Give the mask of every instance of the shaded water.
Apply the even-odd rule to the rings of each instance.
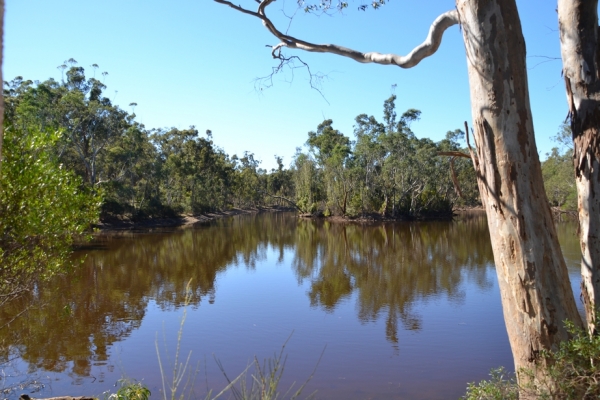
[[[504,325],[485,216],[473,216],[452,222],[428,222],[362,225],[297,220],[293,214],[265,214],[235,217],[180,231],[128,234],[100,239],[88,250],[82,268],[38,288],[31,296],[0,310],[0,326],[14,320],[0,331],[1,360],[14,358],[9,367],[38,378],[45,386],[35,397],[97,395],[111,388],[123,375],[143,381],[157,398],[163,397],[156,348],[174,354],[187,285],[191,280],[192,295],[181,343],[181,354],[199,363],[195,391],[198,399],[210,388],[218,391],[227,384],[214,359],[218,358],[230,376],[236,376],[256,356],[260,360],[273,356],[290,337],[285,350],[288,357],[282,387],[306,380],[324,353],[306,393],[316,390],[318,399],[454,399],[464,394],[466,383],[486,378],[490,368],[502,365],[512,369],[512,360]],[[578,286],[578,244],[573,225],[560,224],[559,233],[574,286]]]

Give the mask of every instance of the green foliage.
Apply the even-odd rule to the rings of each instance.
[[[295,190],[296,204],[304,213],[313,213],[317,211],[317,203],[324,199],[323,192],[323,188],[322,175],[318,169],[315,161],[307,154],[302,153],[298,147],[294,158],[293,171],[293,182]]]
[[[568,211],[573,211],[577,210],[577,191],[575,181],[573,162],[573,143],[571,129],[567,124],[562,124],[557,134],[553,139],[559,146],[554,148],[547,155],[547,159],[541,164],[545,188],[550,205]]]
[[[374,117],[363,114],[356,117],[355,133],[356,141],[352,141],[334,128],[332,120],[324,120],[315,131],[309,132],[307,141],[311,154],[296,153],[294,175],[297,205],[306,212],[315,205],[327,215],[357,216],[372,213],[379,213],[385,216],[418,218],[430,215],[441,216],[450,216],[455,205],[479,205],[479,199],[473,164],[461,159],[454,161],[454,167],[460,187],[466,187],[461,198],[456,194],[450,175],[449,159],[437,155],[441,151],[460,151],[457,141],[460,131],[455,131],[439,144],[427,139],[418,139],[410,128],[411,123],[418,120],[421,114],[419,110],[409,109],[398,118],[395,108],[395,95],[384,101],[384,123],[378,122]]]
[[[64,271],[68,264],[67,260],[74,238],[80,236],[97,221],[101,198],[99,193],[95,194],[83,188],[81,180],[59,163],[53,153],[53,148],[61,139],[61,134],[50,131],[42,131],[36,128],[18,129],[14,126],[8,126],[5,130],[2,167],[0,173],[0,274],[3,278],[0,284],[0,304],[28,289],[35,280],[46,278],[57,272]]]
[[[566,210],[577,210],[577,191],[575,183],[573,164],[573,150],[568,150],[563,154],[560,153],[558,148],[553,148],[547,159],[542,164],[542,171],[546,193],[551,206],[560,208]]]
[[[215,144],[210,129],[203,137],[193,125],[188,129],[149,129],[135,121],[135,114],[124,111],[103,95],[107,87],[94,77],[87,77],[84,69],[72,59],[60,66],[64,75],[60,82],[53,79],[35,82],[18,77],[5,84],[5,120],[12,126],[39,126],[65,132],[48,150],[66,169],[79,176],[88,188],[103,191],[102,218],[127,218],[170,217],[185,213],[201,213],[227,209],[231,207],[256,208],[271,205],[296,205],[302,212],[313,213],[325,211],[334,215],[355,216],[378,212],[386,216],[417,218],[427,215],[450,215],[454,205],[478,205],[477,189],[472,166],[465,160],[455,160],[454,167],[464,195],[461,199],[456,195],[449,175],[449,159],[436,155],[439,150],[459,150],[455,135],[439,143],[417,138],[409,126],[421,116],[420,110],[410,109],[398,116],[395,107],[396,95],[384,101],[383,123],[365,115],[356,117],[355,142],[334,128],[332,120],[324,120],[308,137],[309,152],[304,154],[298,151],[289,170],[284,169],[282,157],[276,157],[278,167],[268,172],[260,168],[260,163],[251,152],[245,152],[241,157],[228,155]]]
[[[519,370],[519,379],[526,383],[520,386],[515,382],[514,378],[508,376],[502,368],[491,371],[492,379],[488,381],[483,381],[478,384],[470,383],[467,389],[467,394],[464,398],[469,400],[482,399],[493,399],[518,398],[519,391],[528,396],[543,399],[596,399],[600,397],[600,335],[591,336],[584,330],[576,327],[573,323],[566,321],[566,328],[572,336],[572,340],[561,342],[558,350],[554,352],[545,352],[541,354],[546,366],[545,377],[542,381],[536,371],[528,370]],[[600,322],[596,328],[600,328]]]
[[[215,146],[212,140],[212,133],[207,131],[207,138],[200,137],[198,131],[193,126],[186,130],[181,130],[174,128],[166,131],[162,130],[155,131],[151,136],[154,143],[158,149],[160,171],[157,184],[160,191],[160,203],[179,212],[197,213],[227,208],[233,201],[232,197],[236,189],[235,183],[236,179],[235,163],[220,149]]]
[[[525,390],[536,394],[539,398],[554,399],[596,399],[600,397],[600,335],[590,336],[587,331],[577,327],[568,320],[565,327],[573,337],[570,341],[561,342],[559,349],[555,352],[541,354],[546,360],[548,367],[546,380],[540,382],[533,379],[535,375],[534,371],[523,370],[519,372],[532,383],[526,385]],[[596,327],[596,333],[600,327],[599,322]]]
[[[496,368],[490,371],[491,380],[484,380],[478,383],[469,383],[467,389],[467,394],[461,399],[468,400],[506,400],[517,399],[519,398],[518,389],[515,378],[505,371],[503,367]]]
[[[117,382],[119,386],[118,392],[106,396],[106,400],[149,400],[151,392],[147,387],[140,382],[134,381],[124,378]]]

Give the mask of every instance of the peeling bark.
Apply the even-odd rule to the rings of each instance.
[[[591,334],[595,333],[597,317],[595,312],[600,305],[600,126],[600,42],[598,38],[598,0],[558,0],[558,9],[561,51],[569,112],[574,144],[574,166],[578,198],[578,212],[580,227],[580,243],[582,255],[581,266],[582,281],[581,290],[586,312],[587,326]]]
[[[486,210],[500,289],[505,320],[516,368],[526,367],[543,373],[540,356],[541,350],[556,350],[559,343],[570,336],[563,324],[568,319],[577,325],[581,323],[570,285],[566,265],[560,249],[549,205],[545,194],[530,109],[525,58],[526,50],[515,0],[457,0],[457,7],[461,21],[466,50],[477,156],[476,168],[481,198]]]

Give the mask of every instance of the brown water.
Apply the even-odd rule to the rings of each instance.
[[[238,375],[255,356],[260,360],[273,356],[290,337],[285,350],[287,362],[281,388],[306,379],[323,356],[305,394],[316,390],[318,399],[448,399],[463,396],[467,383],[486,378],[490,368],[503,365],[512,370],[512,359],[505,331],[485,217],[473,216],[455,221],[360,225],[298,220],[291,214],[266,214],[250,216],[239,216],[184,230],[123,235],[101,239],[77,256],[88,255],[80,269],[40,287],[29,297],[0,310],[0,326],[14,320],[0,331],[1,360],[13,359],[3,369],[11,376],[0,378],[0,386],[34,377],[44,386],[34,397],[93,395],[102,397],[123,375],[143,381],[151,390],[155,399],[162,398],[162,385],[155,347],[174,356],[187,285],[191,280],[192,295],[183,332],[180,354],[187,356],[190,351],[193,368],[199,367],[193,397],[200,398],[210,388],[218,391],[227,384],[214,359],[218,358],[230,376]],[[578,246],[573,224],[560,224],[559,234],[574,287],[578,286]],[[28,389],[9,394],[14,398]]]

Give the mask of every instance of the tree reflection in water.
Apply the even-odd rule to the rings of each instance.
[[[184,305],[186,284],[191,280],[191,307],[198,307],[203,301],[218,302],[215,280],[218,274],[238,265],[252,270],[273,251],[278,255],[278,262],[290,264],[300,284],[308,279],[310,305],[331,312],[343,300],[355,292],[358,300],[358,317],[364,324],[386,313],[386,337],[393,343],[398,342],[398,320],[406,330],[421,330],[421,318],[412,308],[417,301],[442,295],[459,304],[464,296],[460,288],[461,282],[466,279],[484,289],[492,285],[485,272],[493,259],[484,218],[473,218],[450,222],[359,224],[339,224],[320,221],[299,220],[288,214],[262,214],[227,219],[189,229],[141,234],[124,234],[99,238],[81,266],[67,276],[58,277],[46,284],[41,284],[29,295],[5,306],[0,311],[0,361],[5,362],[16,354],[29,365],[29,369],[63,372],[75,377],[89,377],[91,366],[110,363],[109,348],[139,328],[151,300],[162,310],[172,310]],[[292,253],[292,259],[285,260]]]
[[[461,302],[465,294],[458,289],[465,276],[483,290],[492,286],[486,271],[493,259],[485,219],[480,217],[462,219],[454,222],[418,222],[368,225],[324,223],[318,225],[308,221],[301,221],[297,229],[297,250],[292,265],[299,279],[311,279],[311,288],[309,295],[311,304],[332,311],[341,300],[358,290],[358,317],[362,322],[375,321],[381,313],[386,313],[386,336],[392,342],[397,343],[398,319],[406,330],[420,330],[421,324],[419,316],[410,310],[413,304],[426,298],[445,295],[452,301]]]

